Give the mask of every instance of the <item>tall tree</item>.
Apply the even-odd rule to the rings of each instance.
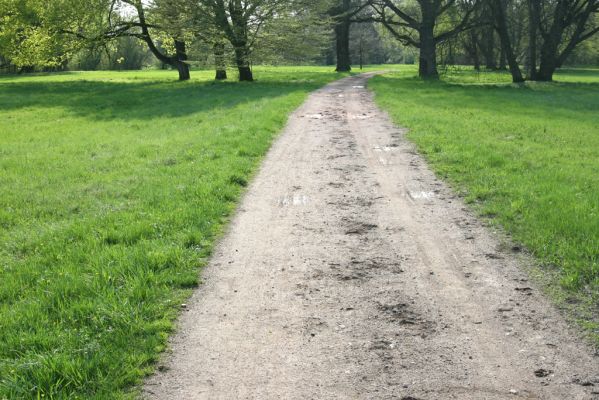
[[[178,71],[180,81],[190,80],[190,71],[184,35],[180,29],[172,29],[178,25],[172,21],[177,19],[181,11],[178,7],[178,3],[171,0],[156,1],[149,3],[142,0],[112,0],[107,17],[108,25],[107,30],[97,40],[105,40],[117,37],[126,36],[136,37],[146,43],[149,50],[160,62],[171,66]],[[160,46],[156,39],[157,35],[168,38],[167,42],[172,41],[171,51],[166,51],[164,46]]]
[[[267,23],[290,2],[282,0],[195,0],[191,0],[209,17],[213,26],[223,34],[233,47],[240,81],[254,81],[251,65],[251,59],[252,47],[260,32]]]
[[[495,27],[501,40],[502,52],[507,59],[513,82],[518,83],[524,82],[521,70],[516,57],[509,32],[507,14],[507,4],[508,0],[491,0],[492,11],[495,21]]]
[[[339,6],[335,9],[339,12],[334,17],[336,22],[335,25],[336,50],[337,60],[336,72],[347,72],[351,71],[350,46],[350,38],[351,18],[350,14],[351,10],[351,0],[341,0]]]
[[[531,80],[537,80],[537,41],[538,31],[540,24],[540,4],[541,0],[527,0],[528,22],[528,43],[527,66],[527,78]]]
[[[546,0],[531,2],[532,11],[539,24],[538,28],[542,39],[539,57],[540,61],[539,68],[534,75],[537,81],[552,81],[555,70],[562,65],[580,43],[590,38],[599,32],[599,26],[596,22],[595,16],[599,11],[599,0]],[[531,59],[537,57],[530,54]]]
[[[85,29],[90,31],[98,29],[100,25],[98,16],[106,4],[106,0],[92,0],[84,2],[76,0],[64,0],[49,2],[37,0],[0,0],[0,52],[7,61],[24,71],[32,70],[36,67],[43,68],[61,68],[70,56],[84,45],[82,38],[68,34],[69,31],[79,31]]]
[[[438,79],[437,58],[437,46],[464,31],[472,27],[471,16],[480,4],[480,0],[418,0],[414,3],[401,0],[372,0],[372,6],[378,16],[377,20],[383,24],[392,34],[395,38],[405,44],[412,45],[420,49],[419,64],[419,76],[425,79]]]

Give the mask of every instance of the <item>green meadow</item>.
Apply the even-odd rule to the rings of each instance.
[[[128,399],[137,397],[136,385],[154,368],[183,303],[200,281],[199,273],[266,151],[286,122],[288,115],[304,101],[308,93],[341,76],[326,67],[256,67],[257,83],[213,82],[213,72],[192,71],[192,81],[180,83],[172,71],[101,72],[48,74],[0,77],[0,399]],[[491,72],[478,73],[462,68],[448,68],[440,82],[419,81],[414,67],[384,67],[364,70],[389,69],[387,74],[373,78],[370,84],[380,106],[389,111],[398,124],[410,129],[408,136],[436,169],[488,223],[501,227],[536,257],[542,270],[566,298],[587,302],[588,315],[581,317],[589,330],[599,335],[596,317],[599,300],[599,69],[561,70],[556,83],[512,85],[508,74]]]

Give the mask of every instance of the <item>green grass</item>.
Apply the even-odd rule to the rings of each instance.
[[[305,99],[307,93],[338,77],[330,68],[257,68],[257,83],[212,83],[212,72],[193,72],[192,82],[176,83],[176,74],[169,71],[71,73],[0,78],[0,399],[123,399],[136,397],[136,384],[153,369],[181,306],[198,282],[198,274],[260,160],[292,111]],[[557,75],[558,83],[512,86],[506,73],[475,74],[464,69],[449,69],[442,83],[423,82],[414,78],[415,67],[384,67],[397,72],[371,81],[379,103],[390,111],[398,123],[411,128],[410,138],[415,141],[441,176],[447,177],[481,213],[502,226],[535,254],[550,271],[558,271],[563,287],[596,296],[599,288],[599,71],[590,69],[567,70]],[[592,317],[581,320],[591,330],[599,329]]]
[[[165,343],[181,304],[198,282],[198,274],[249,179],[290,112],[303,102],[308,92],[338,77],[330,68],[262,68],[256,70],[257,83],[212,83],[212,72],[194,72],[192,82],[179,83],[170,71],[72,73],[0,78],[0,399],[119,399],[136,397],[135,386],[151,370]]]
[[[565,69],[556,75],[557,83],[530,83],[519,86],[510,84],[510,75],[503,73],[477,73],[463,69],[450,69],[440,82],[424,82],[414,77],[415,69],[407,68],[402,71],[375,78],[369,86],[375,91],[378,104],[390,112],[395,122],[410,129],[408,136],[425,156],[439,175],[449,181],[481,215],[488,217],[490,222],[501,226],[518,242],[526,246],[539,260],[542,268],[556,279],[567,293],[587,299],[592,309],[590,320],[599,318],[599,69]],[[588,321],[598,335],[597,324]]]

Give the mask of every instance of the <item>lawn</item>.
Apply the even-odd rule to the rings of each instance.
[[[40,398],[55,399],[124,399],[136,397],[136,384],[153,369],[182,304],[199,282],[199,273],[251,176],[292,110],[299,106],[311,91],[338,77],[330,68],[256,68],[257,83],[212,82],[212,72],[193,72],[191,82],[179,83],[170,71],[72,73],[0,78],[0,399]],[[558,83],[514,86],[506,73],[478,73],[451,67],[439,83],[416,80],[414,67],[385,67],[396,71],[370,81],[380,105],[390,111],[397,123],[410,129],[409,138],[415,142],[441,177],[447,178],[490,223],[499,225],[530,250],[569,293],[583,294],[597,304],[599,285],[599,69],[566,70],[557,75]],[[597,329],[590,318],[587,326]]]
[[[212,72],[194,72],[192,82],[177,83],[175,73],[169,71],[72,73],[0,78],[0,399],[111,399],[134,398],[135,384],[151,370],[166,341],[182,302],[199,283],[198,274],[243,190],[275,136],[285,124],[288,114],[303,102],[309,92],[338,77],[330,68],[261,68],[256,70],[257,83],[213,83]]]
[[[424,82],[414,77],[415,70],[409,69],[374,78],[369,86],[376,94],[378,104],[389,112],[396,123],[410,129],[408,136],[429,161],[440,177],[447,179],[490,223],[503,227],[515,241],[521,243],[539,260],[541,269],[553,278],[571,299],[587,302],[586,324],[599,337],[599,164],[599,69],[563,69],[555,78],[557,83],[528,83],[520,86],[510,84],[510,76],[505,73],[475,73],[471,69],[449,69],[440,82]]]

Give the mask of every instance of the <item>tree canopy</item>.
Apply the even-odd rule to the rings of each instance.
[[[178,70],[181,81],[189,78],[190,65],[212,63],[219,79],[226,78],[226,65],[233,64],[238,71],[240,80],[253,80],[252,64],[261,63],[336,64],[337,71],[350,71],[352,62],[418,62],[420,77],[437,79],[439,63],[471,64],[476,68],[509,69],[516,83],[525,79],[550,81],[556,69],[570,62],[598,63],[599,0],[88,0],[0,0],[0,66],[23,72],[38,70],[63,70],[77,65],[94,67],[124,65],[138,67],[149,58],[142,54],[152,54],[158,64]]]

